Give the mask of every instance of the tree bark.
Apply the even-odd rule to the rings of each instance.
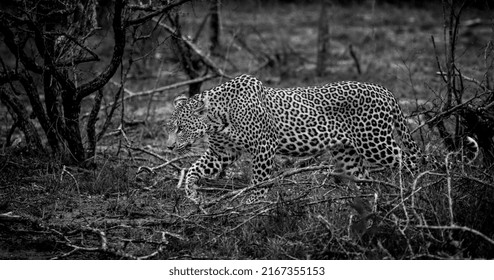
[[[86,158],[80,130],[80,123],[79,119],[81,108],[81,102],[77,100],[73,94],[66,91],[63,89],[61,90],[62,96],[65,121],[65,133],[64,137],[67,143],[69,149],[70,155],[65,155],[67,160],[72,164],[80,164],[84,162]]]

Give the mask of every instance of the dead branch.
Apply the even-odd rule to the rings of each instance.
[[[422,225],[418,225],[417,228],[433,229],[442,230],[457,230],[466,231],[474,234],[484,239],[484,240],[492,245],[494,245],[494,240],[490,238],[481,232],[478,231],[474,229],[468,227],[455,225],[445,226],[432,226]]]
[[[113,256],[119,258],[136,260],[140,258],[128,253],[124,252],[120,250],[116,250],[111,248],[108,248],[106,242],[106,238],[103,231],[99,232],[101,233],[93,232],[100,236],[101,243],[99,247],[84,247],[76,245],[71,242],[60,242],[63,244],[73,249],[72,250],[62,255],[51,258],[53,260],[64,258],[73,254],[80,251],[87,252],[97,252],[102,253]]]
[[[26,141],[31,148],[42,153],[44,152],[44,148],[40,137],[35,126],[29,118],[29,114],[27,110],[15,93],[11,90],[5,87],[0,87],[0,101],[6,105],[9,112],[25,136]]]
[[[453,207],[452,190],[451,181],[452,181],[451,177],[449,161],[450,156],[454,155],[454,153],[448,153],[444,159],[445,163],[446,174],[447,188],[448,208],[450,216],[450,225],[454,225],[454,214]]]
[[[233,191],[219,197],[202,205],[205,208],[209,207],[223,200],[228,199],[233,200],[245,193],[258,188],[264,187],[271,188],[275,183],[284,178],[293,176],[300,173],[323,170],[331,169],[334,167],[326,165],[321,166],[315,166],[293,169],[284,172],[266,181],[238,190]],[[393,184],[386,182],[377,180],[363,179],[359,179],[352,177],[350,177],[342,173],[329,172],[327,175],[342,178],[348,179],[357,183],[372,183],[379,184],[394,188],[399,190],[399,187]]]
[[[473,97],[462,103],[452,107],[447,110],[440,113],[428,120],[411,131],[411,135],[417,131],[423,127],[423,126],[436,123],[442,119],[450,115],[466,106],[476,99],[481,98],[479,97],[483,95],[491,92],[487,92],[480,95],[477,95]]]
[[[78,182],[73,174],[68,171],[66,165],[63,165],[63,169],[60,176],[60,183],[62,183],[64,174],[66,174],[70,177],[71,177],[74,182],[75,182],[76,188],[80,197],[81,194]]]
[[[189,155],[181,156],[168,160],[150,151],[148,151],[144,149],[136,147],[127,147],[136,150],[144,152],[160,159],[166,162],[162,164],[154,167],[142,166],[138,167],[138,170],[136,174],[137,175],[145,171],[152,173],[155,173],[156,170],[162,169],[169,165],[173,167],[178,170],[182,170],[180,167],[172,163],[189,158],[199,157],[202,155]]]
[[[348,200],[358,198],[370,198],[374,197],[374,194],[360,194],[358,195],[352,195],[335,197],[314,201],[307,203],[307,206],[315,205],[323,203],[332,202],[342,200]]]
[[[251,212],[248,217],[248,218],[243,221],[234,227],[230,229],[224,231],[220,234],[212,239],[211,242],[215,242],[221,237],[225,235],[234,231],[243,226],[247,223],[253,220],[253,219],[269,212],[276,208],[277,204],[278,203],[270,203],[270,204],[254,211],[254,213]]]
[[[100,110],[101,106],[101,102],[103,98],[103,91],[104,90],[100,89],[95,96],[93,105],[91,110],[89,116],[86,126],[88,141],[87,155],[86,158],[91,159],[94,163],[93,159],[95,155],[97,139],[95,130],[95,126],[98,118],[98,114]]]
[[[460,176],[460,178],[470,180],[482,185],[486,186],[494,190],[494,185],[491,183],[489,183],[487,182],[474,177],[464,176]]]
[[[162,93],[166,91],[182,87],[188,86],[188,85],[213,79],[219,76],[215,74],[210,74],[205,76],[180,82],[173,84],[153,89],[146,90],[138,92],[135,92],[124,86],[120,83],[113,80],[109,80],[112,84],[119,87],[122,91],[128,95],[122,98],[118,98],[119,95],[116,96],[115,101],[109,103],[103,108],[106,109],[113,106],[121,101],[121,100],[126,101],[136,98],[141,97],[148,96],[157,93]],[[90,114],[88,113],[83,116],[86,117]]]
[[[200,48],[194,44],[191,40],[186,37],[180,34],[179,39],[182,41],[196,54],[197,54],[206,65],[218,75],[226,78],[231,79],[232,77],[224,73],[224,71],[217,66],[215,62],[211,60],[208,56],[204,54]],[[152,19],[156,22],[162,27],[172,34],[177,36],[177,30],[160,21],[159,21]]]
[[[120,97],[122,95],[122,91],[125,90],[124,87],[120,87],[117,91],[114,96],[114,102],[110,103],[109,105],[105,106],[105,109],[109,107],[111,107],[110,111],[106,116],[105,122],[103,124],[101,129],[96,138],[96,142],[102,139],[105,134],[109,126],[110,126],[113,115],[116,110],[119,103]]]
[[[440,176],[444,176],[446,174],[439,173],[435,173],[430,171],[427,171],[420,173],[415,179],[412,185],[412,193],[407,196],[402,198],[399,203],[386,213],[384,217],[386,217],[390,214],[396,209],[401,206],[404,207],[405,202],[409,199],[413,200],[412,201],[412,205],[414,205],[414,195],[419,192],[422,188],[429,186],[430,185],[423,186],[417,189],[417,185],[419,181],[423,176],[428,175]]]
[[[37,220],[24,216],[14,215],[10,212],[8,213],[0,214],[0,222],[5,223],[19,223],[24,224],[36,229],[40,229],[43,231],[36,231],[33,233],[54,234],[62,240],[57,242],[65,245],[71,248],[72,250],[61,255],[53,257],[52,259],[59,259],[67,257],[79,251],[92,252],[98,252],[108,254],[118,258],[137,259],[137,257],[119,250],[109,248],[108,244],[108,240],[104,231],[95,228],[83,226],[74,230],[70,230],[64,234],[57,230],[51,225],[43,225]],[[99,247],[84,247],[76,245],[70,240],[69,236],[78,234],[82,232],[91,233],[96,235],[99,240]]]
[[[218,77],[218,75],[216,74],[210,74],[205,76],[196,78],[181,82],[153,89],[143,91],[139,92],[133,92],[128,89],[125,88],[125,92],[129,95],[123,99],[125,101],[136,97],[140,97],[150,95],[158,92],[162,92],[173,89],[186,86],[192,84],[209,80]],[[111,82],[116,85],[121,86],[119,83],[112,81]]]
[[[326,229],[330,231],[332,230],[332,226],[330,222],[320,214],[316,216],[316,219],[320,221],[326,228]]]
[[[354,61],[357,71],[357,72],[360,76],[361,72],[361,68],[359,60],[353,48],[353,45],[350,44],[349,47],[349,51],[350,55]]]
[[[174,8],[179,6],[192,0],[182,0],[165,6],[164,6],[159,9],[153,9],[152,6],[144,5],[133,5],[129,7],[132,9],[136,10],[153,11],[148,14],[136,19],[126,21],[125,23],[125,27],[142,24],[143,23],[152,19],[157,16],[164,14],[168,12]]]
[[[488,90],[482,83],[482,82],[478,80],[464,75],[465,74],[458,73],[454,73],[454,75],[460,77],[465,80],[473,83],[480,87],[480,88],[484,90]],[[436,75],[442,76],[446,76],[447,74],[443,72],[436,72]]]
[[[178,183],[176,187],[178,189],[182,188],[183,183],[185,176],[186,173],[186,169],[182,169],[180,173],[179,179]]]
[[[14,213],[12,212],[6,212],[8,213],[4,213],[0,214],[0,222],[5,223],[9,222],[10,223],[14,222],[23,223],[29,223],[32,221],[22,216],[12,214]]]
[[[432,34],[431,36],[431,40],[432,42],[435,55],[436,62],[440,75],[445,83],[447,83],[447,80],[446,77],[448,75],[443,72],[439,58],[439,55],[437,53],[437,48],[435,42],[434,36]]]

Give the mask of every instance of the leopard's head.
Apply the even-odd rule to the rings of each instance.
[[[200,101],[195,98],[189,98],[185,96],[178,96],[174,101],[174,110],[171,116],[164,126],[168,135],[168,139],[166,145],[169,149],[181,154],[189,151],[191,146],[197,141],[204,138],[208,126],[206,120],[206,110],[204,102]]]

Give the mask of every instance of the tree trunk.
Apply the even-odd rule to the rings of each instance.
[[[329,25],[327,9],[328,3],[329,0],[321,0],[321,7],[318,26],[318,36],[317,55],[316,75],[321,76],[324,74],[326,66],[326,62],[329,50]]]
[[[80,164],[84,162],[86,158],[80,130],[80,124],[79,119],[81,107],[81,103],[76,100],[74,95],[66,92],[62,92],[63,98],[63,104],[65,119],[65,139],[70,153],[66,159],[73,164]]]
[[[59,149],[59,143],[58,138],[54,129],[50,124],[48,117],[42,104],[39,95],[38,91],[31,76],[26,72],[20,74],[19,80],[23,87],[28,97],[34,114],[38,120],[47,138],[49,146],[54,154],[58,153]]]
[[[184,71],[190,79],[194,79],[199,77],[199,69],[201,69],[201,60],[197,56],[181,39],[182,38],[179,19],[179,15],[176,13],[174,17],[170,17],[170,20],[175,29],[176,36],[172,37],[174,48],[177,53]],[[202,84],[202,82],[198,82],[189,85],[189,96],[193,96],[200,93]]]
[[[220,36],[221,32],[220,31],[221,27],[220,20],[220,0],[212,0],[212,3],[210,9],[211,18],[210,19],[210,51],[213,55],[219,52],[221,46],[220,43]]]

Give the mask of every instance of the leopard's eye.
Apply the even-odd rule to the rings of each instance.
[[[169,122],[164,125],[164,129],[169,133],[175,132],[176,128],[176,126],[171,122]]]

